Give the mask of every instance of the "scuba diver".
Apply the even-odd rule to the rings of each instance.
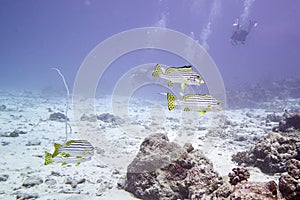
[[[236,27],[236,29],[231,37],[231,43],[232,45],[245,44],[246,38],[247,36],[250,32],[252,28],[257,26],[259,24],[256,21],[250,20],[248,25],[246,28],[244,25],[240,25],[239,23],[239,19],[236,19],[235,23],[232,25]]]

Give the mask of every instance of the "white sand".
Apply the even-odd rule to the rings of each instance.
[[[161,105],[141,102],[137,102],[129,107],[129,115],[125,117],[126,121],[121,127],[99,121],[93,122],[83,122],[79,124],[74,122],[73,109],[69,113],[70,123],[73,129],[73,134],[69,135],[69,139],[88,139],[96,148],[96,152],[91,161],[83,162],[77,167],[73,164],[66,167],[56,163],[44,166],[44,151],[52,152],[54,142],[63,143],[65,138],[64,123],[48,120],[50,113],[48,107],[54,112],[64,112],[65,98],[46,97],[36,94],[21,92],[8,93],[2,92],[0,99],[0,105],[6,105],[6,109],[0,112],[0,134],[5,134],[17,130],[28,132],[17,137],[0,137],[1,142],[0,147],[1,156],[0,167],[0,174],[5,174],[9,176],[7,180],[0,183],[0,199],[15,199],[18,193],[27,194],[37,193],[41,199],[136,199],[131,194],[116,188],[117,184],[124,176],[128,165],[139,150],[139,146],[145,137],[154,132],[161,132],[168,133],[170,140],[178,142],[182,145],[186,142],[191,142],[195,148],[200,148],[212,162],[216,171],[223,176],[227,175],[235,165],[231,160],[232,154],[249,148],[252,136],[260,137],[266,134],[270,128],[263,123],[261,117],[269,114],[262,110],[235,110],[216,113],[208,113],[201,117],[197,112],[182,113],[178,107],[173,111],[169,111]],[[95,110],[97,115],[107,112],[111,112],[110,99],[96,99]],[[250,168],[251,180],[266,181],[276,179],[265,175],[255,168]],[[39,177],[44,182],[29,188],[22,186],[27,177]],[[66,179],[72,179],[76,182],[84,178],[85,182],[78,184],[74,189],[70,184],[66,184]],[[236,141],[237,135],[245,137],[247,141]],[[225,120],[235,124],[224,125]],[[29,142],[38,144],[34,146],[27,146]],[[255,115],[247,118],[246,113]],[[85,129],[84,133],[78,132]]]

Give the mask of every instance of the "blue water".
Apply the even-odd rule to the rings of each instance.
[[[300,3],[295,1],[257,1],[253,0],[239,1],[233,0],[224,2],[220,0],[206,1],[200,1],[196,0],[175,2],[170,0],[148,1],[101,1],[91,0],[39,1],[29,0],[25,1],[11,0],[1,0],[0,5],[0,48],[1,72],[0,85],[1,89],[42,90],[49,87],[56,91],[65,89],[60,79],[50,67],[58,67],[64,75],[71,91],[83,61],[95,47],[115,34],[135,28],[158,26],[179,32],[195,40],[206,49],[220,72],[226,90],[231,90],[245,83],[249,84],[269,80],[284,79],[288,77],[298,77],[300,73],[298,52],[300,43],[300,30],[299,26],[300,18]],[[120,56],[108,66],[106,72],[99,79],[97,90],[97,95],[108,94],[112,92],[118,80],[127,72],[134,67],[147,63],[162,63],[172,66],[181,66],[191,64],[174,54],[156,49],[151,50],[143,48]],[[234,30],[233,24],[237,17],[244,21],[253,20],[258,21],[258,26],[252,29],[246,39],[245,44],[235,45],[230,44],[230,38]],[[151,96],[162,88],[153,86],[152,90],[149,86],[145,92],[140,90],[140,94]],[[112,51],[117,51],[118,45],[108,47]],[[201,74],[201,68],[207,66],[198,66]]]

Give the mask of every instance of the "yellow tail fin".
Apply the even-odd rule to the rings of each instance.
[[[52,156],[52,157],[56,157],[59,153],[59,148],[63,145],[56,143],[54,144],[54,148],[55,148],[53,153]]]
[[[159,64],[157,64],[152,74],[153,77],[158,77],[160,76],[158,75],[163,73],[163,71]]]
[[[169,110],[172,110],[176,108],[175,101],[176,100],[178,99],[173,95],[169,93],[167,93],[168,107]]]
[[[47,165],[53,162],[52,158],[52,154],[48,152],[45,152],[45,158],[44,165]]]

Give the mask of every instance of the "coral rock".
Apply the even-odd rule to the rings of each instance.
[[[60,121],[65,121],[66,117],[68,121],[69,120],[63,113],[57,112],[55,113],[50,114],[49,119],[49,120],[53,121],[57,121],[62,122]]]
[[[109,113],[103,113],[99,115],[97,115],[97,120],[100,120],[106,123],[110,123],[115,125],[119,125],[125,123],[125,122],[122,118]]]
[[[279,189],[285,199],[290,200],[295,200],[299,199],[300,195],[300,161],[295,159],[292,159],[287,162],[287,167],[286,165],[287,172],[283,173],[280,178],[279,181]]]
[[[197,150],[191,150],[193,149],[190,145],[186,145],[184,149],[177,144],[169,141],[166,135],[162,134],[155,134],[148,137],[144,140],[136,157],[128,167],[127,170],[125,185],[125,190],[129,191],[139,198],[153,200],[160,199],[160,200],[183,199],[199,199],[204,198],[218,188],[222,183],[220,177],[213,171],[212,164]]]
[[[4,181],[2,182],[6,181],[8,181],[6,180],[10,177],[9,176],[8,174],[0,174],[0,182]]]
[[[254,199],[275,200],[280,199],[280,196],[278,191],[277,184],[273,181],[272,181],[264,183],[260,182],[246,182],[240,183],[235,186],[234,187],[233,193],[229,196],[229,199],[234,200],[247,200]]]
[[[274,127],[273,130],[274,131],[278,132],[279,131],[284,132],[288,132],[296,130],[300,130],[300,115],[298,114],[291,114],[285,113],[284,118],[279,122],[279,126],[278,127]]]
[[[232,160],[240,165],[243,163],[249,166],[254,166],[260,168],[262,172],[270,174],[275,173],[281,173],[285,171],[285,166],[287,161],[293,158],[298,159],[300,158],[300,134],[296,132],[297,133],[285,133],[285,136],[278,133],[271,133],[266,136],[262,138],[252,147],[248,151],[240,152],[232,156]]]
[[[5,105],[1,105],[0,107],[0,111],[2,111],[6,110],[7,107]]]
[[[39,177],[35,176],[30,176],[32,177],[28,177],[23,183],[22,186],[27,187],[25,188],[29,188],[43,183],[43,179]]]
[[[230,184],[235,185],[240,182],[245,181],[246,181],[250,178],[250,174],[247,169],[243,168],[234,168],[232,171],[234,172],[230,172],[228,175],[230,179],[230,181],[229,179]]]
[[[87,115],[88,114],[83,114],[80,119],[82,121],[96,122],[97,120],[97,116],[93,114]]]

